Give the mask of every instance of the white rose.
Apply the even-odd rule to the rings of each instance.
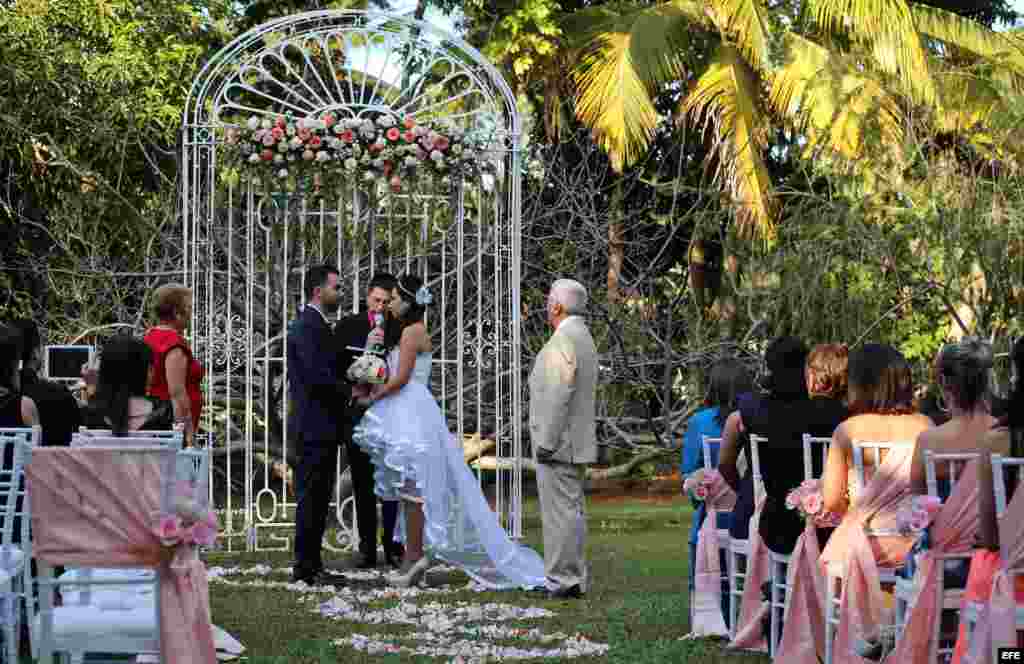
[[[268,118],[264,118],[260,123],[261,128],[268,130],[273,127],[273,122]]]
[[[357,144],[355,144],[352,148],[352,152],[355,157],[360,157],[363,153],[362,147]]]
[[[375,158],[377,159],[373,159],[372,163],[374,167],[379,168],[383,168],[385,161],[383,158]]]
[[[441,162],[444,158],[441,152],[437,150],[433,150],[430,154],[430,158],[436,163]]]
[[[328,161],[330,157],[329,153],[325,151],[319,151],[316,156],[316,160],[322,163]]]
[[[279,154],[275,155],[273,160],[275,164],[282,164],[286,161],[285,160],[284,156],[282,154]]]
[[[260,126],[260,119],[255,116],[251,116],[247,122],[247,126],[249,130],[253,131],[257,130]]]
[[[258,163],[260,160],[260,155],[256,153],[254,153],[249,156],[248,161],[251,163]]]
[[[381,116],[377,119],[377,124],[382,127],[390,127],[395,124],[394,119],[390,116],[385,114]]]
[[[296,150],[300,149],[304,146],[302,140],[296,137],[291,140],[289,144],[291,149]]]
[[[289,153],[286,157],[287,162],[292,162],[296,160],[297,156],[293,153]]]
[[[283,168],[277,172],[277,177],[283,179],[287,177],[288,175],[288,170]]]
[[[406,157],[405,162],[406,166],[413,168],[417,166],[419,162],[415,157],[411,156],[410,157]]]
[[[357,159],[351,157],[345,160],[344,165],[347,170],[355,170],[358,165]]]

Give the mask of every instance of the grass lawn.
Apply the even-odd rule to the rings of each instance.
[[[352,662],[478,662],[469,656],[458,660],[452,652],[433,656],[408,652],[386,652],[397,648],[509,646],[524,649],[564,649],[591,642],[609,646],[604,654],[576,657],[575,662],[669,662],[694,661],[725,664],[768,662],[765,657],[723,651],[720,642],[679,640],[688,631],[686,530],[692,509],[681,499],[628,498],[612,500],[591,500],[588,510],[592,587],[584,600],[550,601],[535,592],[478,592],[467,588],[467,578],[460,573],[442,572],[430,574],[431,592],[403,598],[387,591],[379,578],[357,578],[343,591],[314,593],[285,588],[291,557],[288,553],[210,554],[207,566],[242,569],[211,580],[210,591],[213,620],[246,645],[249,664]],[[539,549],[540,525],[535,502],[527,505],[526,543]],[[342,617],[325,617],[317,609],[327,601],[342,609]],[[530,607],[547,610],[551,615],[525,616],[512,614]],[[563,654],[539,655],[523,661],[551,661],[567,657]],[[258,565],[270,566],[272,572],[242,574]],[[327,560],[329,566],[345,567],[346,560]],[[573,640],[579,634],[587,641]]]

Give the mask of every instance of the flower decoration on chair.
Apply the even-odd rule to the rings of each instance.
[[[494,173],[496,169],[486,150],[486,142],[473,137],[447,122],[420,123],[411,117],[400,118],[384,112],[373,118],[338,118],[334,113],[325,113],[317,117],[297,119],[291,116],[235,118],[225,131],[224,142],[229,161],[236,163],[241,176],[296,182],[304,175],[320,189],[334,179],[348,183],[354,179],[365,185],[377,184],[398,193],[413,181],[424,177],[433,178],[446,188],[451,186],[454,178]]]
[[[787,509],[798,510],[805,519],[811,519],[817,527],[827,528],[838,526],[842,519],[842,515],[824,509],[824,500],[821,481],[816,479],[811,479],[803,482],[787,494],[785,502]]]
[[[718,471],[713,470],[699,469],[685,478],[683,485],[684,491],[689,492],[697,501],[704,502],[709,497],[718,483],[725,481]]]
[[[902,535],[909,536],[918,535],[927,530],[942,507],[942,501],[938,497],[929,495],[919,495],[907,499],[900,507],[897,512],[897,528]]]
[[[181,545],[210,547],[215,544],[219,527],[219,523],[215,512],[203,506],[191,497],[195,495],[194,485],[189,482],[180,482],[176,488],[172,512],[159,515],[158,536],[164,546],[173,548]]]

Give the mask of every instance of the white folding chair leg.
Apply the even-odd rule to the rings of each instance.
[[[730,614],[729,633],[731,638],[736,635],[744,591],[746,582],[748,557],[747,541],[739,540],[730,540],[728,560],[729,574],[729,610]],[[739,570],[741,560],[743,564],[743,572]]]
[[[842,589],[842,582],[841,577],[834,575],[830,569],[826,576],[827,587],[826,592],[825,621],[825,664],[833,664],[833,655],[834,639],[839,620],[839,613]]]
[[[769,604],[770,614],[770,631],[769,654],[774,658],[781,636],[782,622],[789,597],[787,582],[788,568],[790,561],[790,556],[770,553],[770,600]]]

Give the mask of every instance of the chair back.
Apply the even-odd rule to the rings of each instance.
[[[1006,490],[1007,468],[1017,468],[1017,484],[1022,480],[1021,475],[1024,471],[1024,458],[1008,457],[998,454],[992,454],[991,459],[993,474],[995,504],[997,517],[1001,519],[1010,501]]]
[[[814,466],[813,462],[816,455],[820,452],[822,475],[825,468],[829,449],[831,442],[831,437],[818,437],[805,433],[802,438],[803,446],[803,452],[804,474],[805,480],[810,480],[819,478],[814,471]]]
[[[179,431],[133,431],[130,436],[116,436],[108,430],[89,430],[85,432],[81,431],[72,435],[71,447],[155,447],[181,450],[183,446],[183,434]]]
[[[186,449],[177,452],[176,459],[175,482],[179,486],[186,482],[191,488],[190,499],[203,508],[208,509],[211,503],[210,490],[211,459],[209,450],[203,449]],[[161,500],[165,510],[173,496],[162,496]],[[161,488],[167,488],[166,484]]]
[[[859,496],[868,485],[874,473],[881,464],[889,451],[894,448],[904,446],[912,446],[913,443],[909,443],[897,441],[856,441],[852,446],[852,452],[855,469],[853,495]],[[881,537],[896,537],[901,535],[898,530],[880,529],[871,529],[865,525],[864,531],[868,536]],[[871,476],[868,475],[865,458],[872,459]]]
[[[24,468],[28,450],[41,444],[41,429],[38,425],[30,428],[0,428],[0,458],[3,462],[0,471],[0,513],[3,517],[2,531],[0,529],[0,545],[10,546],[18,538],[20,547],[29,546],[30,514],[24,480]],[[17,538],[15,538],[15,523],[20,520]]]
[[[960,475],[969,462],[979,457],[979,452],[949,453],[937,453],[931,450],[925,450],[923,454],[926,472],[926,482],[928,495],[941,498],[938,488],[938,477],[937,468],[943,466],[951,488],[958,480]]]
[[[755,494],[759,499],[766,495],[761,468],[760,457],[760,448],[762,444],[767,444],[768,438],[761,436],[752,433],[749,437],[750,443],[752,472]]]
[[[712,462],[712,446],[716,446],[719,450],[722,443],[722,437],[711,437],[706,435],[702,435],[702,456],[704,469],[708,471],[713,470],[717,464]]]

